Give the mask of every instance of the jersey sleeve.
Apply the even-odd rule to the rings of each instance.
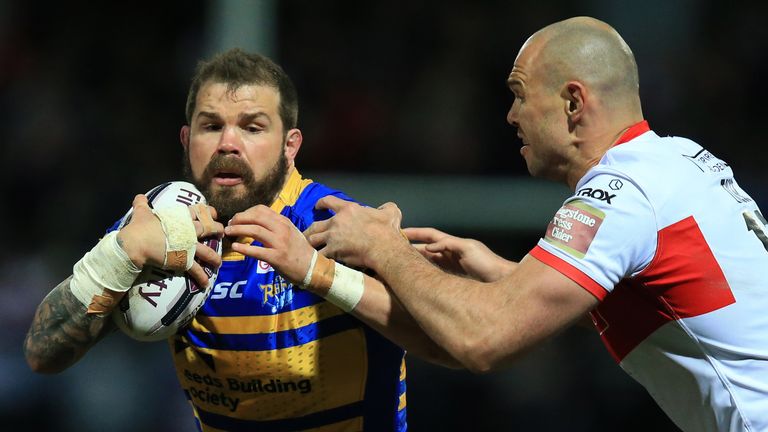
[[[642,190],[630,179],[613,174],[598,174],[583,183],[573,196],[567,199],[551,220],[544,236],[529,254],[573,280],[601,301],[619,281],[640,271],[650,263],[656,250],[657,230],[656,220],[653,209]]]
[[[358,201],[341,192],[318,183],[310,183],[302,193],[299,199],[293,206],[289,206],[284,209],[282,214],[290,218],[300,231],[305,231],[313,222],[329,219],[334,214],[331,210],[315,208],[317,201],[326,196],[334,196],[346,201],[355,202],[364,205]]]

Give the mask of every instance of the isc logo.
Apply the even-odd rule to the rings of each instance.
[[[215,300],[227,298],[235,299],[243,297],[242,287],[247,283],[247,280],[242,280],[234,283],[230,282],[222,282],[215,285],[211,294],[209,298],[212,300]]]

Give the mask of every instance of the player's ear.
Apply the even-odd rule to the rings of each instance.
[[[289,130],[286,135],[285,147],[284,150],[286,158],[292,163],[297,155],[300,148],[303,140],[303,136],[301,132],[298,128],[294,128]]]
[[[575,124],[579,122],[584,112],[585,99],[587,91],[583,84],[577,81],[569,81],[565,86],[561,95],[563,98],[565,113],[569,120],[569,124]]]
[[[186,125],[183,125],[180,131],[180,140],[182,145],[185,150],[188,150],[190,139],[190,126]]]

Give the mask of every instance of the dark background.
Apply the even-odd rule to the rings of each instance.
[[[742,187],[767,209],[763,122],[768,110],[768,50],[768,7],[745,1],[485,1],[370,1],[233,2],[268,11],[269,54],[282,65],[298,86],[301,107],[299,120],[305,139],[297,164],[319,182],[338,173],[357,178],[395,178],[412,182],[411,198],[435,213],[429,224],[484,241],[507,258],[519,259],[536,243],[556,205],[538,215],[542,228],[482,225],[484,205],[465,209],[466,223],[441,223],[440,211],[447,203],[419,193],[419,182],[478,181],[484,184],[528,182],[515,131],[504,120],[512,98],[504,83],[520,46],[531,33],[552,22],[576,15],[589,15],[608,21],[624,36],[638,59],[645,116],[660,135],[680,135],[696,140],[732,166]],[[189,80],[196,61],[224,45],[215,38],[222,30],[214,19],[224,2],[0,2],[0,181],[3,199],[0,221],[6,246],[0,249],[0,341],[0,422],[3,430],[98,431],[191,431],[191,412],[176,381],[164,343],[137,343],[117,334],[104,341],[74,367],[58,376],[34,376],[24,363],[21,345],[35,308],[48,291],[71,272],[71,266],[128,207],[134,194],[180,175],[181,148],[178,138]],[[409,423],[412,430],[663,431],[675,429],[640,386],[625,376],[589,330],[571,329],[527,355],[508,370],[481,376],[439,368],[411,359],[408,374]],[[512,214],[522,214],[539,199],[534,193],[501,203]],[[227,30],[245,34],[240,44],[247,48],[256,44],[247,25]],[[491,195],[474,199],[493,201],[501,198]]]

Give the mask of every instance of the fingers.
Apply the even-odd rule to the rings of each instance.
[[[305,236],[309,243],[315,248],[321,247],[326,245],[329,234],[327,231],[320,232],[308,235],[307,235],[305,230]]]
[[[232,250],[243,255],[268,262],[272,261],[268,258],[269,254],[269,249],[264,247],[256,246],[255,245],[236,242],[233,242],[231,246]]]
[[[329,195],[322,198],[316,202],[315,209],[326,209],[334,211],[332,212],[337,212],[346,207],[352,205],[358,205],[358,204],[338,198],[338,197]]]
[[[377,210],[382,210],[390,213],[399,215],[401,216],[402,214],[398,206],[393,202],[386,202],[379,206]]]
[[[149,207],[148,205],[148,201],[145,195],[141,194],[137,194],[134,198],[132,205],[135,207],[139,207],[144,206]]]
[[[219,267],[221,264],[221,258],[218,253],[211,248],[201,243],[196,244],[195,257],[202,262],[215,267]]]
[[[402,212],[396,204],[392,202],[387,202],[378,207],[378,209],[388,215],[393,225],[399,229],[401,225],[402,217]]]
[[[134,215],[141,215],[143,216],[147,214],[151,214],[152,211],[150,207],[146,196],[142,194],[139,194],[134,197],[132,204],[133,210]]]
[[[198,235],[199,238],[215,236],[220,237],[224,234],[224,225],[218,222],[214,222],[212,226],[208,228],[213,230],[209,232],[205,231],[201,225],[200,232]],[[197,231],[197,225],[196,227],[196,233]]]
[[[200,239],[208,238],[214,236],[221,237],[224,233],[225,227],[221,223],[217,222],[212,222],[212,224],[206,226],[206,224],[202,222],[198,221],[193,221],[194,229],[195,227],[196,236]]]
[[[243,212],[237,213],[229,222],[228,226],[224,228],[224,232],[227,236],[234,237],[249,237],[257,240],[266,245],[275,245],[279,240],[285,242],[291,236],[295,234],[296,229],[288,218],[277,213],[268,207],[261,205],[257,205]]]
[[[303,232],[304,236],[308,239],[313,246],[318,246],[313,242],[312,238],[317,234],[322,233],[327,231],[328,227],[331,222],[330,220],[324,220],[322,221],[317,221],[315,222]]]
[[[297,247],[307,243],[301,233],[288,218],[263,205],[259,205],[237,214],[231,219],[229,224],[224,230],[226,235],[232,237],[248,237],[257,240],[267,247],[283,250]]]
[[[195,262],[192,266],[187,272],[189,275],[197,283],[199,287],[205,288],[208,286],[209,280],[207,275],[201,265]]]
[[[420,242],[425,243],[434,243],[444,238],[449,235],[432,227],[415,227],[413,228],[404,228],[403,231],[409,240],[410,241]]]
[[[206,206],[210,215],[214,220],[218,220],[218,213],[216,209],[212,206]]]
[[[426,244],[414,244],[413,247],[424,257],[429,259],[433,254],[434,253],[432,253],[426,249]]]
[[[253,224],[247,225],[230,225],[226,227],[224,232],[227,236],[236,238],[241,237],[247,237],[252,238],[266,245],[275,245],[276,237],[274,232],[262,226]]]
[[[437,253],[442,252],[451,251],[451,249],[445,240],[447,239],[442,239],[434,243],[428,243],[424,245],[425,251],[433,253]]]
[[[223,231],[223,225],[214,221],[217,212],[211,207],[204,204],[195,204],[188,207],[193,217],[193,221],[196,219],[200,223],[195,225],[196,230],[198,237],[207,237],[213,235],[220,235]]]
[[[245,211],[235,214],[228,223],[228,226],[241,225],[250,225],[255,224],[273,230],[280,224],[287,220],[286,218],[265,205],[257,205]]]

